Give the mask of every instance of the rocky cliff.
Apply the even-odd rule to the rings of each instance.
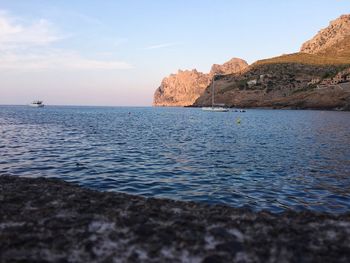
[[[202,93],[209,84],[209,75],[201,73],[194,69],[191,71],[187,70],[185,71],[179,70],[177,74],[173,74],[163,79],[160,87],[156,91],[154,95],[154,106],[185,106],[192,105],[194,102]]]
[[[335,20],[330,22],[330,24],[327,28],[323,29],[315,36],[310,40],[304,43],[299,51],[302,52],[312,54],[316,54],[325,53],[326,49],[331,47],[342,41],[347,37],[350,36],[350,15],[344,15]]]
[[[231,60],[221,65],[217,64],[213,64],[211,68],[211,70],[209,74],[211,78],[215,74],[219,74],[221,75],[238,73],[244,70],[248,66],[247,62],[241,59],[237,58],[232,58]]]
[[[184,70],[186,71],[179,70],[177,74],[172,74],[168,77],[164,78],[159,88],[155,92],[153,106],[188,106],[193,104],[196,100],[204,91],[210,83],[214,74],[231,74],[239,72],[248,66],[247,62],[241,59],[234,58],[222,65],[213,64],[210,73],[205,74],[196,70]]]

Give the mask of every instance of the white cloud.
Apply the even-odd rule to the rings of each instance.
[[[39,71],[52,69],[85,70],[106,70],[129,69],[133,67],[127,63],[118,61],[98,60],[83,57],[78,54],[79,53],[60,50],[48,50],[40,54],[34,53],[15,53],[11,52],[0,54],[0,70],[11,70],[34,71]]]
[[[172,43],[165,43],[154,45],[153,45],[143,48],[147,50],[158,49],[169,47],[181,45],[181,43],[177,43],[176,42]]]
[[[41,19],[30,23],[25,23],[21,20],[10,15],[4,11],[0,11],[0,69],[5,70],[39,70],[58,69],[81,70],[101,70],[128,69],[132,66],[122,61],[99,60],[90,58],[85,58],[75,51],[53,48],[52,45],[66,38],[64,35],[57,32],[49,21]]]
[[[26,48],[34,46],[43,46],[48,45],[64,38],[63,36],[58,34],[52,27],[52,26],[47,20],[41,19],[32,23],[28,25],[20,24],[16,18],[10,16],[4,12],[0,12],[0,50],[8,50],[20,48]]]

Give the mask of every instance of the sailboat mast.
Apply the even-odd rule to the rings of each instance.
[[[216,75],[214,73],[213,77],[212,88],[212,107],[214,107],[214,92],[215,78]]]

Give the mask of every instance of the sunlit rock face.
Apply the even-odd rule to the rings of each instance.
[[[234,58],[222,65],[214,64],[211,69],[210,73],[206,74],[198,71],[196,69],[192,70],[184,70],[186,71],[179,70],[177,74],[173,74],[163,79],[161,85],[155,92],[153,106],[189,106],[193,104],[202,93],[203,93],[210,83],[214,74],[231,74],[240,72],[248,66],[247,62],[238,58]]]
[[[179,70],[177,74],[173,74],[163,79],[160,87],[156,91],[154,95],[154,106],[187,106],[192,104],[201,94],[209,84],[209,76],[198,71],[194,69],[191,71],[187,70],[185,71]]]
[[[318,34],[308,41],[303,44],[300,51],[305,53],[314,54],[322,53],[328,48],[335,45],[340,42],[344,40],[346,37],[350,36],[350,15],[343,15],[335,20],[330,22],[329,26],[319,31]]]
[[[216,64],[212,65],[211,71],[210,71],[209,75],[212,76],[215,74],[219,74],[222,75],[238,73],[244,70],[248,66],[247,62],[241,59],[237,58],[232,58],[231,60],[221,65]]]

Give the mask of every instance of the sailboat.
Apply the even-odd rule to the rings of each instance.
[[[214,74],[213,78],[212,87],[212,103],[211,107],[202,107],[203,112],[204,111],[221,112],[227,112],[230,110],[226,108],[225,108],[222,106],[218,104],[215,105],[214,100],[214,93],[215,83],[215,79],[217,75]]]
[[[33,102],[29,104],[29,106],[34,107],[40,107],[40,108],[45,106],[43,103],[43,101],[37,100],[38,101],[33,101]]]

